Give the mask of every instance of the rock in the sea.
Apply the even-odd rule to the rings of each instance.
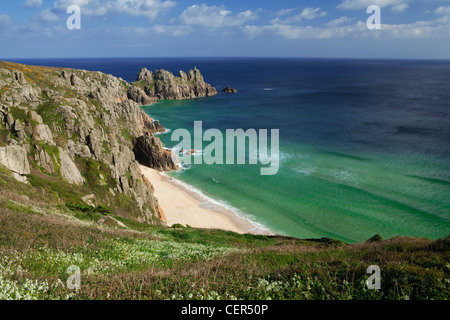
[[[237,93],[237,90],[236,89],[229,86],[228,86],[222,90],[224,93],[235,94]]]
[[[147,99],[154,99],[153,103],[157,99],[191,99],[201,97],[212,96],[217,94],[217,90],[209,84],[205,82],[203,77],[199,70],[195,68],[187,73],[180,71],[178,77],[174,76],[171,72],[164,70],[157,70],[153,73],[144,68],[139,73],[136,84],[135,82],[133,87],[138,87],[137,89],[132,87],[128,91],[128,98],[136,102],[141,103]]]

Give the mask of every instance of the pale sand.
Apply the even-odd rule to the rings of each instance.
[[[143,175],[150,181],[154,188],[156,197],[165,214],[166,220],[169,227],[175,224],[188,225],[195,228],[218,229],[244,234],[244,233],[263,234],[270,234],[268,231],[257,228],[247,220],[238,216],[233,212],[223,207],[210,202],[176,182],[171,178],[153,169],[144,166],[140,166]]]

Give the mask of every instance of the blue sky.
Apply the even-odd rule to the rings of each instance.
[[[0,10],[0,58],[134,57],[190,57],[213,56],[294,57],[379,58],[393,58],[450,59],[450,0],[311,0],[307,1],[297,0],[205,0],[201,1],[189,0],[20,0],[16,1],[3,1]],[[79,5],[81,9],[81,30],[69,30],[65,24],[69,16],[66,12],[69,5]],[[366,12],[369,5],[378,5],[381,9],[381,30],[368,30],[366,23],[369,16]]]

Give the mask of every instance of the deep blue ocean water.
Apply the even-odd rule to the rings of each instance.
[[[196,165],[172,175],[274,232],[302,238],[332,237],[351,242],[362,242],[378,232],[384,237],[409,236],[436,238],[447,236],[450,231],[450,61],[327,60],[315,59],[235,59],[214,58],[158,59],[139,59],[18,60],[22,63],[75,68],[106,72],[133,82],[141,68],[168,70],[177,74],[179,70],[200,69],[206,81],[220,90],[229,84],[240,92],[235,95],[220,94],[214,97],[185,101],[164,101],[144,108],[148,114],[157,119],[168,129],[186,128],[192,131],[194,121],[202,120],[204,128],[231,129],[280,129],[280,172],[274,176],[260,176],[260,166],[248,165]],[[167,147],[175,146],[170,132],[159,136]]]

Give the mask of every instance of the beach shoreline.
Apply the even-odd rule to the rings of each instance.
[[[154,169],[140,165],[141,172],[151,183],[153,187],[160,206],[164,212],[168,227],[175,224],[188,225],[193,228],[216,229],[230,231],[242,234],[251,233],[249,234],[272,235],[269,231],[256,226],[245,218],[239,216],[234,212],[224,207],[212,202],[193,191],[188,189],[174,179]]]

